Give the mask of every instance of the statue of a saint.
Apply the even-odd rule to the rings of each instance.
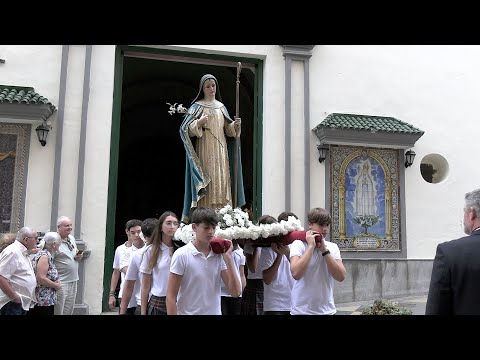
[[[234,188],[234,167],[237,166],[237,208],[245,205],[240,149],[240,141],[235,141],[235,137],[240,137],[241,129],[241,119],[237,117],[233,121],[221,100],[218,81],[212,74],[205,74],[200,81],[199,92],[193,101],[180,127],[180,135],[186,151],[185,191],[182,215],[182,221],[188,223],[190,219],[190,215],[194,208],[199,207],[221,208],[228,204],[232,205],[232,192]],[[238,143],[238,161],[235,165],[235,147]]]
[[[375,198],[376,198],[375,182],[371,174],[370,168],[370,164],[368,160],[365,160],[362,165],[359,165],[359,174],[356,181],[355,198],[355,207],[357,216],[375,216],[376,214]]]

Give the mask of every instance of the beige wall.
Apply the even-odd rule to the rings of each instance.
[[[316,45],[310,59],[310,129],[322,121],[329,113],[336,112],[392,116],[409,123],[425,131],[414,149],[417,154],[414,165],[405,170],[408,259],[433,259],[437,243],[462,236],[461,222],[464,193],[477,187],[480,170],[473,162],[478,149],[477,97],[480,92],[480,46],[350,46]],[[91,314],[100,314],[102,296],[112,110],[115,45],[93,46],[87,132],[86,155],[81,236],[92,253],[86,264],[86,281],[85,302],[89,304]],[[274,45],[185,45],[181,46],[154,46],[260,58],[264,60],[263,107],[263,212],[275,215],[284,210],[284,180],[285,63],[282,46]],[[61,213],[75,218],[78,156],[85,54],[85,45],[70,46],[65,108],[59,208]],[[0,66],[1,84],[30,86],[58,106],[62,46],[7,45],[0,48],[6,63]],[[25,224],[43,231],[49,231],[56,142],[56,114],[46,147],[41,147],[33,130],[29,157]],[[305,169],[303,158],[303,63],[294,61],[292,65],[292,210],[300,214],[303,210],[303,176]],[[311,206],[325,206],[325,166],[318,163],[317,141],[312,132],[310,139]],[[422,158],[431,153],[439,153],[447,159],[450,169],[446,180],[439,184],[427,184],[420,175],[419,165]]]
[[[328,114],[334,112],[392,116],[411,124],[426,132],[415,145],[416,158],[413,166],[405,170],[405,191],[407,251],[408,258],[434,258],[437,243],[464,236],[461,225],[464,193],[479,187],[480,169],[470,161],[480,149],[477,139],[480,128],[478,124],[478,95],[480,91],[480,72],[477,65],[480,58],[480,46],[408,46],[404,45],[390,46],[330,46],[316,45],[311,60],[311,99],[312,105],[311,118],[317,123]],[[440,154],[447,160],[450,168],[448,176],[443,183],[431,184],[424,181],[420,173],[420,164],[423,157],[432,153]]]
[[[115,46],[103,46],[93,45],[90,81],[90,95],[88,109],[86,153],[81,238],[92,252],[86,264],[86,279],[85,302],[89,305],[91,314],[101,313],[101,295],[103,291],[103,275],[110,148],[110,137],[112,114],[114,64]],[[75,221],[79,151],[86,45],[70,45],[69,50],[65,99],[62,156],[60,172],[59,203],[59,213],[70,217]],[[1,84],[34,87],[37,92],[46,97],[58,108],[59,102],[59,92],[62,55],[62,46],[13,46],[3,46],[1,53],[6,62],[0,69]],[[41,123],[33,121],[28,168],[25,217],[25,225],[33,227],[38,231],[55,230],[50,228],[52,206],[53,180],[55,153],[58,149],[56,141],[58,111],[49,119],[53,127],[49,134],[46,147],[42,147],[39,143],[34,129]],[[14,121],[10,119],[0,119],[5,122]]]

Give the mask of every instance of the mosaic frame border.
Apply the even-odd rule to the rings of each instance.
[[[371,148],[348,146],[337,146],[331,145],[330,150],[330,170],[331,188],[330,186],[332,223],[331,228],[331,241],[335,242],[342,251],[363,252],[361,251],[378,252],[401,252],[401,222],[400,193],[400,172],[398,156],[398,150],[394,149]],[[358,246],[354,237],[347,235],[346,226],[347,217],[346,204],[346,172],[349,164],[361,157],[374,159],[383,169],[385,178],[384,187],[385,191],[384,195],[385,203],[385,237],[378,239],[374,247],[371,246],[367,247]]]
[[[15,232],[19,230],[23,225],[24,221],[26,190],[27,166],[30,142],[32,124],[0,123],[0,134],[17,135],[16,148],[14,176],[12,196],[12,202],[10,220],[10,231]]]

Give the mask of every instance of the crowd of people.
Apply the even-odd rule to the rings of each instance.
[[[308,227],[305,239],[299,239],[288,245],[274,242],[266,246],[251,240],[243,241],[229,241],[225,252],[216,253],[211,245],[219,219],[215,209],[199,207],[192,212],[191,221],[195,236],[194,240],[182,246],[173,239],[180,220],[173,212],[167,211],[157,219],[129,220],[125,227],[127,241],[116,248],[110,290],[110,304],[112,311],[120,303],[119,314],[166,315],[280,315],[300,314],[307,315],[327,315],[336,313],[333,295],[334,281],[344,281],[346,273],[337,244],[325,240],[332,219],[326,209],[314,208],[308,213]],[[265,214],[257,220],[258,224],[272,224],[297,215],[286,211],[277,218]],[[120,278],[120,290],[116,299],[116,289]],[[118,274],[126,274],[123,278]]]
[[[144,315],[190,314],[233,315],[329,315],[336,313],[333,291],[335,281],[342,282],[346,275],[339,248],[335,243],[325,240],[332,220],[329,212],[322,208],[312,208],[307,215],[308,230],[304,239],[298,239],[289,244],[273,242],[264,247],[248,238],[243,241],[230,241],[227,250],[217,254],[211,246],[218,220],[215,209],[233,203],[236,208],[245,204],[240,148],[241,120],[238,114],[232,119],[221,99],[217,78],[209,73],[201,78],[197,95],[188,109],[179,131],[186,153],[184,202],[180,221],[191,224],[196,238],[182,247],[174,240],[174,235],[179,226],[179,218],[175,213],[167,211],[158,218],[128,220],[125,226],[127,241],[115,249],[108,304],[113,309],[119,306],[119,314]],[[3,234],[0,243],[0,314],[73,315],[77,288],[79,262],[83,256],[72,235],[72,222],[66,215],[57,219],[57,231],[45,234],[42,247],[37,247],[38,233],[30,227],[23,227],[16,233]],[[477,284],[480,279],[480,189],[465,195],[464,230],[470,236],[438,245],[433,265],[432,276],[426,309],[426,314],[480,314],[480,291]],[[286,220],[295,213],[284,212],[276,218],[266,214],[257,219],[258,224],[270,224]],[[371,201],[362,201],[358,213],[362,214],[371,207]],[[368,176],[368,165],[364,170]]]
[[[23,227],[16,233],[9,233],[3,234],[0,243],[0,315],[72,315],[74,311],[75,298],[77,293],[78,271],[78,263],[83,257],[82,252],[78,249],[74,238],[71,234],[72,230],[72,220],[65,216],[60,216],[57,220],[57,230],[45,234],[39,247],[39,235],[35,230],[29,227]]]
[[[157,219],[129,220],[125,227],[127,241],[116,249],[111,282],[109,302],[113,310],[119,303],[119,314],[144,315],[329,315],[336,313],[333,291],[335,281],[342,282],[347,275],[337,244],[325,240],[331,223],[331,216],[325,208],[314,208],[309,211],[307,218],[309,228],[304,239],[295,240],[289,244],[271,242],[267,247],[264,242],[226,240],[228,245],[225,251],[214,251],[212,244],[219,217],[213,208],[198,207],[194,210],[191,217],[194,240],[182,246],[173,237],[179,226],[179,218],[172,212],[165,212]],[[0,241],[0,315],[73,315],[78,279],[78,263],[83,257],[72,235],[72,222],[67,216],[60,216],[57,221],[57,231],[46,233],[42,241],[42,246],[38,246],[38,233],[30,227],[23,227],[16,233],[2,234]],[[432,274],[426,307],[426,315],[480,314],[480,294],[477,284],[480,279],[478,263],[480,252],[480,189],[466,193],[463,224],[465,232],[468,236],[439,244],[433,263]],[[257,224],[271,224],[296,215],[285,211],[277,217],[263,215],[257,220]],[[116,287],[119,280],[121,285],[117,301]]]

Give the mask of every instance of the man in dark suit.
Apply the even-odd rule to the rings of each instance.
[[[426,307],[426,315],[480,315],[480,189],[465,194],[465,203],[463,224],[465,232],[468,236],[455,240],[442,243],[438,245],[433,265],[430,287]]]

